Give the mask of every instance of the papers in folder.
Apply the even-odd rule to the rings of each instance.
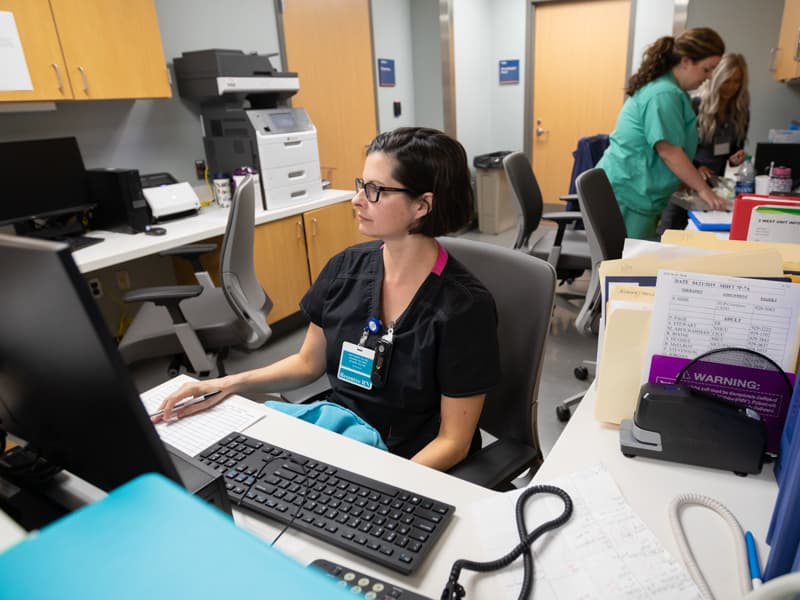
[[[690,210],[688,213],[689,217],[699,231],[727,231],[731,230],[732,213],[728,211],[714,211]]]

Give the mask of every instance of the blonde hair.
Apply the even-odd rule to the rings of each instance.
[[[698,111],[698,127],[699,141],[705,144],[712,143],[717,124],[717,116],[721,108],[720,87],[734,75],[738,68],[741,73],[741,84],[736,94],[728,101],[727,110],[728,119],[734,124],[736,131],[736,140],[741,146],[746,138],[749,120],[749,108],[750,100],[748,88],[748,70],[746,61],[741,54],[732,53],[724,55],[714,71],[710,80],[704,83],[700,90],[700,103]]]
[[[725,50],[724,42],[716,32],[709,28],[693,28],[685,31],[676,37],[666,36],[659,38],[645,50],[641,64],[636,73],[630,77],[626,90],[627,94],[631,96],[639,89],[648,83],[663,75],[680,62],[684,56],[695,62],[714,56],[722,56]]]

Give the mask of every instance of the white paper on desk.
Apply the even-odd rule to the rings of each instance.
[[[682,566],[674,560],[625,500],[608,471],[600,464],[547,482],[566,491],[573,500],[574,512],[565,525],[544,535],[534,543],[534,600],[581,600],[618,598],[650,600],[680,600],[701,598],[700,593]],[[472,509],[484,523],[479,535],[487,558],[493,559],[507,553],[518,540],[515,518],[515,503],[523,490],[495,495],[472,505]],[[535,494],[526,504],[525,520],[529,532],[541,523],[557,516],[563,511],[563,502],[555,496]],[[523,576],[522,563],[519,559],[496,576],[499,584],[495,598],[517,598]]]
[[[0,91],[31,91],[33,87],[13,13],[6,11],[0,11]]]
[[[788,282],[662,270],[658,274],[655,300],[642,383],[646,382],[651,375],[651,363],[654,355],[691,359],[711,350],[728,347],[744,347],[766,355],[774,361],[786,372],[793,373],[800,345],[800,286]]]
[[[163,441],[175,447],[189,455],[194,456],[233,431],[241,431],[262,418],[264,413],[255,406],[251,409],[226,400],[210,409],[172,423],[158,423],[155,428]],[[185,383],[194,379],[185,375],[180,375],[140,395],[148,413],[155,412],[164,398]]]

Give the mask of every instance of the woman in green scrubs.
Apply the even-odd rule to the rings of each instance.
[[[624,104],[610,138],[610,144],[597,166],[605,170],[614,191],[626,225],[628,238],[656,239],[657,220],[681,181],[694,190],[710,209],[724,209],[725,201],[714,193],[692,163],[698,144],[696,117],[688,93],[709,78],[725,50],[724,43],[716,32],[707,28],[690,29],[676,37],[667,36],[660,38],[646,49],[640,68],[630,79],[626,91],[629,97]]]

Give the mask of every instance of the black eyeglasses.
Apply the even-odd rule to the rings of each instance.
[[[365,182],[360,178],[355,178],[355,186],[356,194],[363,190],[368,201],[372,203],[378,203],[381,192],[401,192],[416,195],[411,190],[404,188],[382,186],[371,182]]]

